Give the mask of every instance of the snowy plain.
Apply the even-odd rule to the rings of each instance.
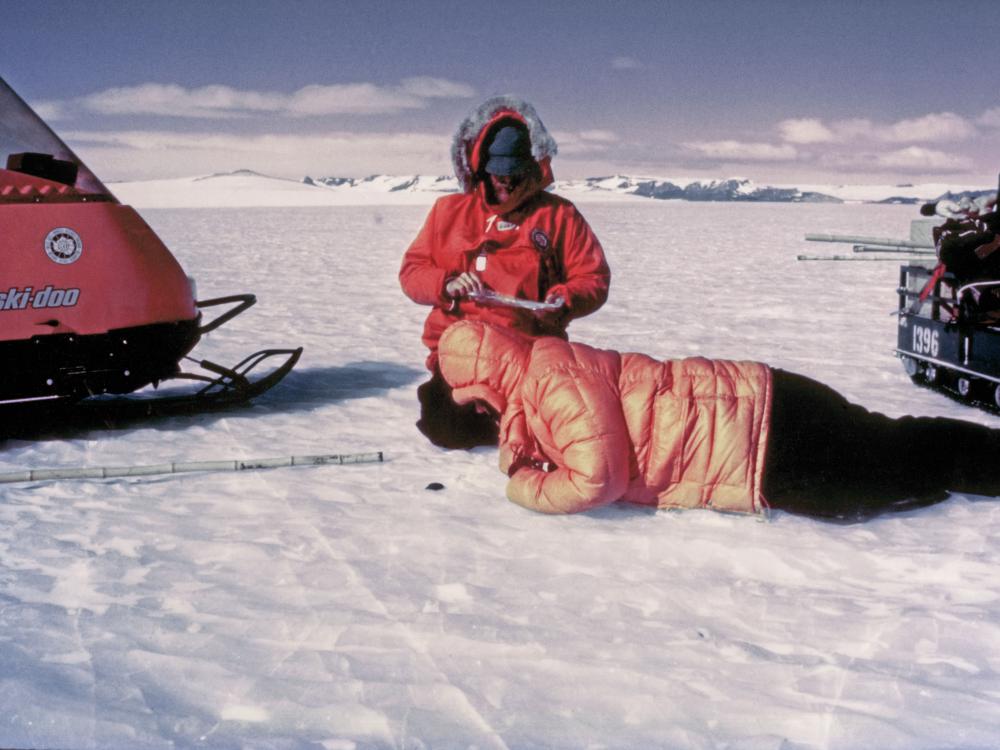
[[[818,748],[993,748],[1000,734],[1000,501],[958,496],[933,507],[846,526],[775,512],[768,521],[705,511],[655,512],[621,504],[573,517],[538,516],[506,502],[493,448],[451,453],[428,445],[413,426],[424,353],[418,337],[425,311],[404,298],[396,279],[401,254],[424,220],[424,204],[142,210],[197,284],[201,298],[250,290],[259,305],[206,338],[198,353],[229,363],[262,346],[305,346],[302,361],[281,385],[246,409],[158,419],[117,429],[76,429],[0,442],[0,470],[384,451],[385,463],[104,480],[36,482],[0,486],[0,748],[255,748],[329,750],[352,748],[671,748],[766,750]],[[796,254],[834,251],[802,240],[809,231],[907,238],[913,206],[701,203],[634,200],[580,205],[606,249],[614,274],[611,298],[594,316],[572,323],[573,340],[667,358],[694,355],[758,359],[823,380],[858,402],[885,413],[957,416],[1000,428],[1000,419],[911,385],[894,356],[897,262],[797,263]]]

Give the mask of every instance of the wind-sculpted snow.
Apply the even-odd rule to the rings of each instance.
[[[304,345],[304,359],[287,380],[248,409],[122,425],[76,424],[0,443],[0,471],[382,450],[384,464],[0,485],[0,748],[266,748],[753,748],[991,748],[1000,731],[1000,502],[968,497],[858,525],[835,525],[775,512],[769,521],[697,510],[672,514],[619,505],[572,517],[537,516],[505,501],[494,449],[446,453],[427,444],[413,427],[424,353],[418,339],[424,311],[404,298],[395,279],[401,254],[423,221],[426,206],[151,210],[146,217],[197,281],[200,297],[255,291],[260,304],[205,340],[201,355],[228,362],[261,345]],[[1000,419],[912,386],[894,357],[897,263],[796,263],[807,231],[907,237],[913,207],[654,202],[585,205],[583,211],[605,244],[615,277],[606,307],[569,329],[575,340],[663,357],[698,354],[760,359],[825,380],[853,399],[884,412],[958,416],[1000,428]]]

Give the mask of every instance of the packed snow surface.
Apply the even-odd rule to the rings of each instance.
[[[396,277],[401,254],[421,225],[427,205],[147,210],[144,214],[208,297],[251,290],[260,303],[203,341],[200,355],[231,363],[258,347],[303,345],[306,354],[288,379],[247,409],[156,419],[112,429],[72,427],[0,443],[0,471],[384,451],[381,464],[0,485],[0,748],[253,748],[335,750],[350,748],[718,748],[766,750],[817,748],[993,748],[1000,736],[1000,502],[958,495],[943,504],[849,526],[775,512],[769,520],[704,511],[657,512],[622,504],[567,518],[537,515],[506,502],[495,449],[448,453],[426,443],[416,429],[416,387],[425,378],[420,330],[425,311],[402,296]],[[583,206],[615,271],[611,298],[601,311],[570,326],[574,340],[662,357],[696,355],[758,359],[824,380],[856,401],[894,416],[909,413],[960,417],[1000,428],[1000,419],[911,385],[894,356],[897,262],[796,263],[796,254],[831,250],[802,240],[810,231],[907,237],[914,207],[868,205],[716,204],[647,201]]]

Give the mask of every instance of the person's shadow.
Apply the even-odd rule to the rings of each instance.
[[[339,366],[295,369],[270,390],[247,403],[231,404],[176,400],[161,401],[136,396],[98,397],[74,403],[54,406],[39,405],[0,408],[0,447],[5,439],[42,440],[70,439],[95,430],[119,430],[145,426],[165,430],[185,430],[195,419],[201,424],[235,413],[287,413],[306,412],[351,399],[374,396],[415,382],[426,375],[424,370],[394,363],[362,361]],[[173,396],[185,391],[182,387],[170,386],[163,389],[163,395]]]

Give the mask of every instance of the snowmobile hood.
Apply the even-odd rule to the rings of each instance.
[[[533,345],[533,340],[517,332],[478,321],[459,321],[450,326],[441,337],[438,350],[440,371],[453,390],[452,396],[456,403],[463,404],[477,400],[485,402],[502,415],[512,394],[519,389]]]
[[[533,106],[524,100],[508,95],[493,97],[485,101],[460,124],[454,136],[451,149],[454,171],[463,192],[472,194],[482,180],[482,169],[485,164],[484,141],[499,123],[506,120],[517,122],[527,127],[531,145],[531,154],[541,170],[542,179],[535,190],[544,190],[554,180],[550,162],[557,152],[557,144],[545,127]]]

